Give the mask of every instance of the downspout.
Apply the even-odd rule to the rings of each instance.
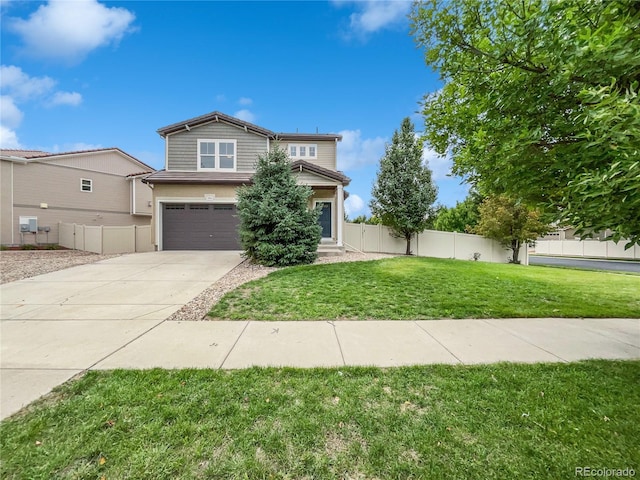
[[[14,202],[14,165],[12,161],[11,164],[11,219],[11,244],[15,246],[14,238],[15,233]]]

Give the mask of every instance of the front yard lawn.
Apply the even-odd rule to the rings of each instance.
[[[1,462],[0,477],[6,479],[257,479],[429,478],[436,479],[575,478],[575,467],[630,468],[640,472],[638,441],[640,437],[640,361],[591,361],[567,364],[408,367],[392,369],[366,368],[315,369],[252,369],[236,371],[189,370],[93,371],[56,389],[51,397],[35,403],[28,412],[3,421],[0,431]]]
[[[525,266],[415,257],[397,257],[383,260],[294,267],[277,271],[264,278],[250,282],[225,295],[212,309],[209,316],[218,319],[286,320],[367,319],[502,318],[529,317],[640,317],[640,276],[534,266]]]

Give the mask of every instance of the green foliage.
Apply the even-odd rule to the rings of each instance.
[[[432,172],[422,161],[422,141],[417,138],[412,123],[409,118],[405,118],[402,123],[401,130],[394,132],[391,144],[386,147],[385,154],[381,160],[376,182],[373,188],[370,207],[374,216],[381,219],[382,224],[390,227],[395,235],[406,240],[407,244],[406,255],[411,253],[410,244],[412,235],[422,231],[428,226],[428,219],[433,210],[432,206],[436,198],[437,189],[432,180]]]
[[[360,215],[351,220],[347,220],[348,222],[353,223],[363,223],[367,224],[372,225],[380,224],[380,220],[376,217],[374,216],[368,217],[365,215]]]
[[[479,220],[479,206],[482,201],[482,196],[472,191],[467,198],[461,202],[457,202],[455,207],[448,208],[443,206],[437,213],[434,223],[434,230],[464,233],[470,233],[477,224]]]
[[[446,84],[440,92],[424,99],[424,111],[427,142],[440,153],[450,152],[454,160],[454,172],[492,194],[506,193],[531,205],[543,208],[548,218],[577,227],[582,235],[611,228],[614,240],[625,238],[640,244],[640,100],[638,96],[640,65],[640,4],[630,0],[591,1],[571,0],[556,2],[537,0],[452,0],[447,2],[431,1],[416,4],[412,14],[413,32],[418,43],[426,49],[426,63],[439,71]]]
[[[504,195],[486,198],[479,208],[480,220],[473,232],[498,241],[505,247],[513,251],[512,263],[519,263],[519,251],[522,245],[535,240],[549,231],[549,225],[541,222],[539,212]]]
[[[35,250],[38,248],[37,245],[33,244],[24,244],[21,246],[21,250]]]
[[[253,185],[241,187],[238,192],[238,211],[240,219],[240,238],[246,256],[256,263],[271,266],[284,266],[311,263],[317,258],[317,249],[321,236],[321,229],[318,223],[319,210],[307,207],[311,191],[310,187],[298,185],[291,171],[291,166],[286,151],[277,146],[272,151],[259,157],[253,179]]]

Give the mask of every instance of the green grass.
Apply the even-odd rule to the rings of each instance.
[[[223,297],[212,309],[209,316],[220,319],[291,320],[354,319],[504,318],[523,317],[640,317],[640,276],[601,272],[438,259],[409,257],[398,257],[378,261],[343,263],[295,267],[279,270],[262,279],[246,283]]]
[[[640,469],[640,454],[637,448],[640,435],[640,361],[590,361],[570,364],[411,367],[391,369],[365,368],[319,369],[252,369],[237,371],[185,370],[89,372],[83,378],[57,388],[52,396],[31,406],[28,412],[3,421],[0,432],[2,456],[1,479],[244,479],[423,478],[438,479],[573,478],[576,466]]]

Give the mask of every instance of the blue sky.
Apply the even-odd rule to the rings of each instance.
[[[164,142],[155,131],[162,126],[218,110],[275,131],[341,133],[344,138],[339,147],[338,167],[352,179],[347,209],[351,216],[369,212],[367,204],[380,157],[403,118],[410,115],[419,132],[422,128],[419,103],[424,96],[442,87],[437,74],[427,67],[409,32],[407,16],[412,4],[399,1],[266,2],[162,2],[34,1],[1,0],[1,143],[3,148],[28,148],[55,152],[116,146],[158,169],[164,165]],[[451,162],[424,149],[439,189],[438,202],[451,206],[466,196],[467,188],[456,178],[447,177]]]

